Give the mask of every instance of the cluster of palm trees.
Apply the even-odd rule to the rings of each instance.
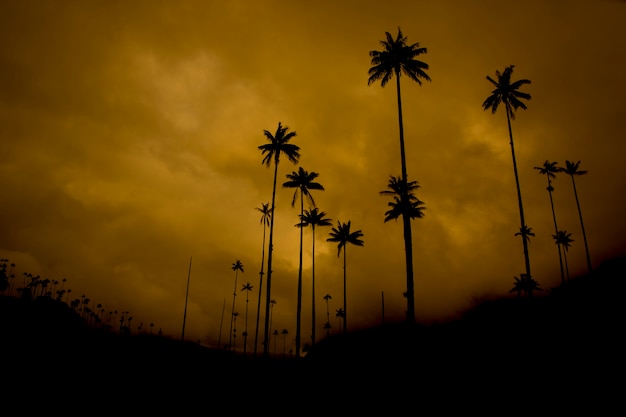
[[[67,278],[59,280],[46,278],[26,272],[22,274],[23,285],[16,284],[16,276],[14,272],[16,265],[3,257],[0,261],[0,292],[9,297],[14,297],[13,292],[17,292],[17,297],[27,300],[49,299],[66,305],[79,316],[87,326],[121,334],[129,335],[133,333],[133,317],[129,311],[107,310],[102,303],[95,304],[91,298],[83,294],[79,297],[71,299],[72,289],[66,288]],[[146,332],[142,321],[136,327],[137,334]],[[149,333],[153,334],[155,325],[152,321],[149,325]],[[162,330],[158,329],[158,334],[162,335]]]
[[[510,290],[519,294],[523,293],[532,298],[533,291],[540,290],[538,282],[532,277],[528,247],[529,238],[534,235],[531,228],[526,224],[525,219],[515,153],[511,122],[515,117],[515,111],[520,108],[525,110],[527,107],[523,100],[531,100],[531,95],[519,90],[522,86],[532,83],[527,78],[514,81],[511,78],[515,66],[509,65],[502,73],[496,70],[496,80],[487,75],[487,79],[494,87],[492,92],[482,104],[483,110],[491,110],[494,114],[502,103],[505,108],[517,192],[520,220],[520,230],[514,235],[522,237],[523,248],[525,263],[525,272],[519,278],[515,277],[514,287]],[[562,283],[569,275],[566,254],[572,242],[571,234],[564,230],[560,230],[557,225],[552,194],[553,190],[552,181],[558,172],[563,172],[571,177],[583,236],[588,270],[591,274],[592,267],[582,215],[575,182],[575,176],[583,175],[588,172],[579,169],[580,161],[574,162],[565,160],[566,167],[558,167],[556,162],[546,160],[542,166],[533,167],[542,175],[546,176],[548,185],[546,189],[549,193],[555,232],[552,236],[558,249]],[[565,271],[564,273],[563,260],[565,260]]]

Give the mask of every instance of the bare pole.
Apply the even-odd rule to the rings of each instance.
[[[190,257],[189,269],[188,274],[187,285],[186,292],[186,296],[184,312],[183,323],[182,328],[181,341],[184,341],[185,328],[186,322],[187,309],[188,297],[189,289],[190,275],[191,271],[192,257]]]

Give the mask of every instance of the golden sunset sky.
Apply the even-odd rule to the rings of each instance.
[[[268,143],[262,131],[275,132],[279,121],[298,134],[291,142],[301,147],[297,166],[282,157],[278,170],[272,284],[273,311],[272,329],[288,329],[287,350],[294,346],[300,235],[298,227],[299,202],[292,208],[293,190],[279,186],[299,167],[315,172],[325,191],[312,191],[316,204],[334,223],[351,221],[352,229],[363,231],[364,247],[347,246],[347,307],[349,330],[380,324],[383,296],[386,321],[401,320],[407,305],[402,221],[383,223],[389,197],[381,196],[391,175],[401,175],[395,82],[368,86],[369,51],[382,49],[380,41],[400,28],[409,41],[428,49],[419,59],[427,63],[432,81],[420,85],[401,76],[408,176],[421,185],[416,194],[426,205],[425,217],[412,221],[417,321],[444,320],[484,297],[507,295],[524,267],[516,189],[505,112],[484,111],[481,105],[493,89],[485,77],[514,64],[513,79],[531,79],[521,90],[532,95],[527,110],[518,110],[512,127],[526,221],[535,234],[528,249],[534,277],[546,291],[560,284],[560,268],[546,179],[534,168],[548,161],[578,161],[587,174],[575,179],[593,266],[624,252],[626,240],[625,204],[626,178],[621,169],[626,151],[626,81],[626,2],[613,0],[495,1],[237,1],[43,1],[0,1],[0,256],[15,263],[16,287],[21,285],[24,272],[65,283],[73,299],[84,295],[108,311],[129,311],[135,326],[152,324],[174,338],[181,335],[188,276],[189,284],[185,337],[212,346],[227,341],[235,285],[238,334],[245,330],[246,293],[239,290],[248,281],[253,287],[248,300],[248,352],[253,346],[264,228],[257,207],[271,201],[273,167],[264,166],[258,146]],[[317,340],[325,336],[326,304],[322,297],[328,293],[332,333],[340,330],[335,311],[343,305],[343,261],[326,228],[316,228],[315,260]],[[574,239],[566,257],[571,277],[587,272],[583,239],[570,177],[560,173],[553,182],[556,220]],[[309,342],[311,327],[311,229],[304,230],[302,344]],[[231,265],[240,259],[245,272],[236,274]]]

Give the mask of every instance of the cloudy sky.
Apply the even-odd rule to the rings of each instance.
[[[522,89],[533,97],[512,123],[526,221],[535,234],[528,249],[534,277],[545,290],[560,284],[560,270],[546,177],[533,168],[547,161],[578,161],[587,174],[575,178],[593,266],[624,252],[626,236],[624,197],[626,182],[619,169],[626,151],[624,113],[626,46],[626,2],[613,0],[528,1],[524,2],[478,1],[300,1],[19,1],[0,0],[0,256],[15,263],[16,287],[25,272],[53,280],[65,280],[73,298],[84,295],[107,310],[129,311],[135,326],[152,324],[168,335],[180,338],[189,281],[185,337],[211,345],[227,340],[234,297],[239,335],[246,328],[246,294],[248,300],[248,351],[253,344],[264,232],[258,207],[270,201],[274,168],[263,165],[259,146],[268,143],[262,131],[275,132],[279,122],[298,134],[291,142],[301,147],[298,165],[282,158],[278,168],[272,284],[272,329],[288,329],[287,350],[294,343],[300,236],[297,226],[299,205],[291,206],[293,191],[279,186],[299,167],[316,173],[325,190],[313,192],[316,204],[334,223],[351,221],[352,229],[362,231],[365,245],[347,247],[347,306],[349,329],[381,323],[383,299],[386,321],[404,317],[406,281],[401,221],[383,222],[389,198],[381,195],[391,175],[401,175],[395,83],[368,85],[369,51],[381,49],[380,40],[400,27],[410,42],[425,47],[430,81],[419,85],[401,77],[408,175],[420,185],[417,195],[426,205],[425,217],[413,221],[416,315],[420,321],[441,320],[463,310],[482,297],[507,294],[524,267],[517,198],[505,113],[484,111],[481,104],[493,89],[485,77],[514,64],[513,78],[533,81]],[[341,326],[334,312],[343,305],[343,255],[339,257],[336,243],[327,242],[331,227],[316,229],[315,261],[318,337],[326,320],[326,293],[333,333]],[[573,241],[566,257],[571,276],[586,272],[583,238],[570,177],[560,173],[554,181],[554,204],[559,228],[571,233]],[[304,230],[302,345],[311,334],[311,229]],[[231,266],[240,259],[245,271],[236,273]],[[254,287],[249,293],[240,289],[247,281]]]

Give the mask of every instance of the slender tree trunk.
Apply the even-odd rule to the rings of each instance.
[[[260,310],[262,294],[263,279],[264,269],[265,245],[266,230],[265,225],[265,220],[263,220],[263,239],[262,256],[262,260],[260,274],[259,287],[259,291],[257,308],[256,325],[255,331],[254,352],[254,356],[257,356],[258,336],[259,325],[260,315]]]
[[[555,236],[558,236],[558,228],[555,213],[552,194],[552,190],[551,183],[548,176],[548,190],[550,198],[551,207],[554,225],[555,227]],[[562,283],[565,281],[563,261],[561,251],[561,245],[559,240],[557,240],[557,247],[558,251],[560,268],[561,278]]]
[[[315,226],[316,225],[312,224],[312,320],[311,341],[313,347],[316,341],[316,323],[315,292]]]
[[[402,216],[403,220],[403,230],[405,246],[406,280],[407,292],[406,291],[407,305],[406,319],[411,324],[416,322],[415,314],[414,291],[413,268],[411,219],[408,213],[403,212]],[[400,73],[396,70],[396,80],[398,107],[401,158],[402,178],[405,184],[408,184],[408,178],[407,174],[403,124],[400,79]]]
[[[302,274],[303,252],[303,227],[300,227],[300,237],[299,260],[298,285],[297,286],[297,304],[296,331],[296,335],[295,339],[296,349],[296,358],[300,357],[301,324],[302,296]],[[301,211],[300,215],[303,216],[303,194],[301,190],[300,197],[301,207]]]
[[[223,321],[225,309],[225,303],[226,299],[224,298],[222,311],[220,325],[218,341],[218,349],[222,349],[221,342],[222,329],[223,325]]]
[[[233,294],[233,298],[231,314],[230,328],[229,335],[229,351],[232,347],[233,324],[234,319],[235,320],[236,320],[234,315],[235,309],[235,302],[236,298],[238,270],[235,270],[236,274],[235,281],[235,285]]]
[[[574,177],[575,176],[571,175],[574,193],[578,211],[583,237],[585,249],[588,272],[591,273],[592,271],[592,265],[589,251],[588,247],[586,234],[584,226],[583,219],[576,187]]]
[[[510,144],[512,155],[513,165],[516,184],[520,218],[521,225],[520,226],[520,232],[524,231],[525,223],[523,205],[518,173],[515,154],[513,138],[511,125],[510,114],[511,110],[508,104],[506,110],[508,128],[510,139]],[[532,277],[531,273],[527,238],[526,234],[522,234],[523,249],[525,260],[526,275],[529,279]]]
[[[266,296],[265,317],[264,335],[263,344],[264,344],[263,351],[263,356],[269,356],[269,315],[271,296],[271,287],[272,265],[273,243],[273,232],[275,212],[275,201],[276,187],[278,163],[278,157],[275,161],[275,167],[273,184],[272,199],[270,225],[270,231],[268,251],[267,280],[266,284],[267,286]]]
[[[343,275],[343,302],[344,306],[343,323],[343,333],[346,334],[347,332],[347,309],[346,280],[346,261],[347,257],[346,253],[347,249],[347,245],[348,244],[344,245],[344,263],[343,270],[344,268]]]

